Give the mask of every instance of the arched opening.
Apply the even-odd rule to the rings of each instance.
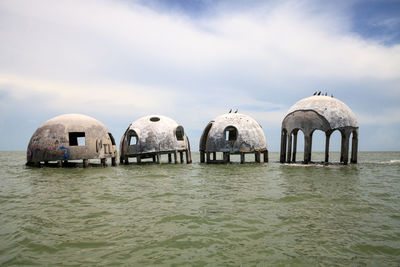
[[[208,135],[209,132],[213,124],[211,121],[206,127],[202,134],[201,138],[200,139],[200,151],[204,151],[206,148],[206,143]]]
[[[335,130],[330,134],[329,149],[329,161],[332,162],[340,162],[340,158],[341,146],[342,135],[340,131],[339,130]]]
[[[225,141],[236,141],[238,133],[237,129],[235,129],[237,128],[233,126],[230,126],[226,127],[224,131]]]
[[[138,136],[136,132],[134,131],[129,131],[127,138],[128,144],[129,146],[133,146],[138,144]]]
[[[184,128],[182,126],[178,126],[175,131],[175,134],[178,141],[183,141],[184,139]]]
[[[323,162],[325,159],[326,139],[326,134],[324,131],[320,130],[314,130],[312,134],[312,148],[311,161],[318,162]]]

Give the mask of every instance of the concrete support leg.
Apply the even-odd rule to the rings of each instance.
[[[260,163],[261,159],[261,152],[260,151],[256,151],[255,154],[255,161],[258,163]]]
[[[136,158],[137,164],[141,164],[141,155],[137,155]]]
[[[156,157],[157,164],[161,164],[161,155],[162,154],[158,153],[157,152]]]
[[[203,163],[205,162],[205,152],[204,151],[200,151],[200,162]]]
[[[241,152],[240,155],[240,163],[243,164],[245,163],[245,153]]]
[[[124,158],[124,164],[127,165],[129,164],[129,158],[130,157],[126,156]]]
[[[357,163],[358,146],[358,138],[353,132],[352,144],[351,159],[351,163]]]
[[[177,151],[174,151],[174,163],[177,164],[178,163],[177,156]]]
[[[286,143],[287,135],[285,131],[282,131],[281,136],[281,143],[280,158],[280,162],[283,163],[285,162],[286,156]]]
[[[217,160],[217,156],[216,152],[213,152],[213,159],[214,161]]]
[[[206,155],[207,163],[210,163],[210,152],[206,152]]]
[[[263,152],[264,156],[264,162],[268,162],[269,161],[268,154],[268,150],[266,150]]]
[[[171,163],[172,161],[172,157],[171,153],[168,153],[168,163]]]
[[[152,155],[152,159],[153,163],[156,163],[157,162],[156,155]]]
[[[325,152],[325,163],[328,163],[329,161],[329,154],[330,138],[330,134],[326,134]]]
[[[296,131],[293,135],[293,151],[292,158],[292,162],[296,162],[296,158],[297,146],[297,133]]]
[[[117,164],[116,157],[112,157],[111,160],[111,165],[115,167],[116,165],[117,167]]]
[[[57,163],[57,167],[61,168],[62,166],[63,168],[63,164],[61,160],[58,160]],[[40,166],[40,161],[39,164]]]
[[[289,134],[288,138],[288,142],[287,157],[287,162],[289,163],[291,162],[292,150],[291,152],[292,148],[292,134]]]
[[[101,164],[103,167],[107,167],[108,166],[107,163],[107,158],[102,158],[101,160]]]
[[[186,163],[189,164],[190,163],[189,160],[189,154],[188,150],[185,151],[186,159]]]
[[[343,156],[343,164],[347,165],[348,164],[349,150],[349,136],[346,136],[345,139],[343,153],[344,153]]]
[[[89,163],[88,165],[88,159],[83,159],[83,166],[84,168],[88,168]]]
[[[48,161],[45,161],[44,164],[47,165],[48,165]]]
[[[180,153],[180,163],[182,164],[184,161],[183,151],[178,152]]]
[[[340,157],[340,161],[342,164],[344,160],[343,155],[344,157],[344,146],[345,140],[345,136],[342,132],[341,145],[341,150]]]
[[[304,136],[305,140],[304,145],[304,163],[307,164],[311,161],[311,157],[312,141],[312,135],[310,134],[305,134]]]
[[[187,162],[191,164],[192,162],[192,158],[190,149],[188,150],[189,156],[189,162]]]
[[[39,162],[34,162],[33,166],[40,168],[41,167],[41,164],[40,161]],[[62,163],[61,163],[61,166],[58,166],[58,167],[62,167]],[[61,162],[61,161],[60,161]]]

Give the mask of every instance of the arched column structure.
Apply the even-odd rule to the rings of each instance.
[[[268,162],[268,152],[266,138],[261,126],[261,125],[252,118],[246,115],[238,113],[228,113],[219,116],[207,124],[200,139],[199,149],[200,151],[200,163],[231,163],[231,155],[235,154],[240,155],[240,163],[246,163],[246,154],[254,154],[254,158],[256,163]],[[220,152],[219,156],[216,155]],[[261,158],[263,155],[263,161]]]
[[[352,135],[351,157],[350,162],[357,163],[358,137],[358,124],[354,114],[343,102],[328,96],[314,96],[298,101],[289,111],[282,122],[281,135],[280,163],[285,163],[296,162],[297,144],[297,134],[300,129],[304,135],[304,154],[303,163],[307,164],[311,162],[312,144],[313,133],[316,129],[325,132],[326,137],[325,144],[325,162],[329,163],[329,156],[330,136],[335,130],[339,130],[342,136],[341,147],[341,153],[340,162],[347,165],[349,161],[349,146],[350,136]]]

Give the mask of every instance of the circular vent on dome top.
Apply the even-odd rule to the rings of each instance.
[[[150,121],[155,122],[160,121],[160,118],[158,117],[152,117],[151,116]]]

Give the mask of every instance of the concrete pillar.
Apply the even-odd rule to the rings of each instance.
[[[189,153],[187,149],[185,152],[186,158],[186,162],[187,164],[190,163],[189,160]]]
[[[116,157],[112,157],[111,160],[112,167],[113,165],[114,167],[117,166]]]
[[[308,133],[307,133],[305,134],[304,135],[305,140],[304,143],[304,163],[307,164],[311,161],[311,157],[312,143],[312,135]]]
[[[161,155],[162,154],[158,153],[157,152],[156,157],[157,164],[161,164]]]
[[[241,152],[240,155],[240,163],[243,164],[245,163],[245,153]]]
[[[44,161],[44,164],[47,165],[48,165],[48,161]]]
[[[293,147],[292,162],[296,162],[296,158],[297,146],[297,135],[298,131],[297,131],[293,133]]]
[[[88,159],[83,159],[83,168],[88,168],[89,163],[88,165]]]
[[[213,152],[213,159],[214,161],[218,159],[217,158],[216,152]]]
[[[184,162],[183,151],[178,152],[180,153],[180,163],[182,164]]]
[[[264,162],[268,162],[269,161],[268,154],[268,150],[266,150],[263,152],[264,156]]]
[[[140,164],[141,162],[141,155],[140,154],[136,156],[137,164]]]
[[[171,153],[168,153],[168,162],[171,163],[172,161],[172,157]]]
[[[210,163],[210,152],[206,152],[206,155],[207,163]]]
[[[288,143],[287,158],[287,162],[290,163],[291,161],[292,151],[291,153],[292,147],[292,134],[290,133],[288,137]]]
[[[344,155],[343,153],[343,164],[347,165],[348,164],[349,148],[349,136],[350,135],[346,134],[345,139],[343,151]]]
[[[282,129],[281,136],[281,145],[280,158],[280,162],[283,163],[285,162],[286,156],[286,142],[287,136],[286,131],[283,131]]]
[[[124,164],[127,165],[129,164],[129,158],[130,157],[126,156],[124,158]]]
[[[57,167],[61,168],[62,166],[63,168],[63,164],[61,160],[58,160],[57,163]],[[39,167],[40,166],[40,162],[38,162]]]
[[[191,164],[192,162],[191,152],[190,149],[188,149],[189,157],[189,162],[187,162]]]
[[[107,159],[106,158],[102,158],[101,160],[101,164],[103,167],[107,167]]]
[[[258,163],[260,163],[261,159],[260,161],[261,156],[261,152],[260,151],[256,151],[255,154],[255,161]]]
[[[344,148],[345,138],[345,134],[341,132],[341,147],[340,160],[341,164],[344,160],[343,155],[344,157]]]
[[[177,151],[174,151],[174,163],[177,164],[178,163],[177,156]]]
[[[200,151],[200,162],[203,163],[205,162],[205,152],[204,151]]]
[[[154,163],[156,163],[157,162],[156,155],[152,155],[153,164]]]
[[[352,142],[351,159],[351,163],[357,163],[358,146],[358,132],[353,132]]]
[[[325,152],[325,162],[328,163],[329,161],[329,152],[330,138],[330,134],[326,133],[326,137]]]

